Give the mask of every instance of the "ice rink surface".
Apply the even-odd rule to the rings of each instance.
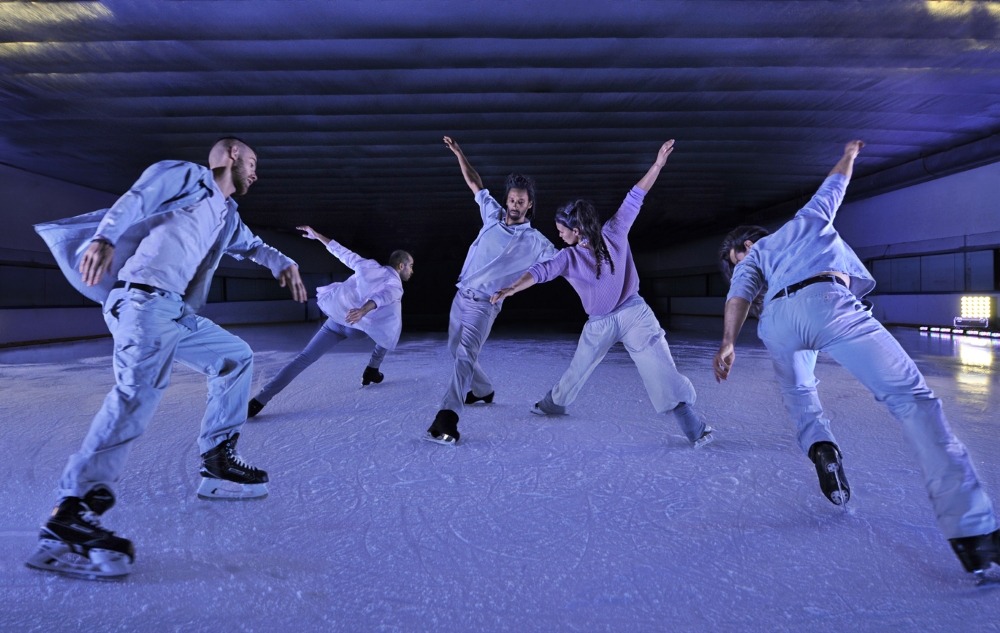
[[[813,466],[797,447],[765,351],[752,332],[745,332],[730,383],[717,386],[709,367],[722,323],[712,320],[706,330],[667,333],[676,361],[698,388],[698,408],[716,430],[716,441],[701,451],[692,450],[671,416],[655,415],[627,352],[615,346],[564,418],[537,418],[527,412],[567,368],[577,336],[497,333],[480,357],[497,388],[496,404],[468,407],[461,418],[461,445],[447,448],[419,440],[435,414],[452,365],[442,335],[408,335],[383,365],[384,383],[360,388],[370,343],[348,341],[313,365],[244,427],[240,452],[271,475],[270,497],[259,501],[205,501],[197,499],[199,457],[195,441],[206,394],[203,377],[180,366],[148,431],[136,444],[105,525],[135,542],[138,560],[125,582],[98,583],[69,579],[25,568],[67,457],[75,451],[112,381],[109,339],[0,351],[0,499],[0,631],[810,631],[994,631],[1000,629],[1000,588],[977,588],[936,527],[917,467],[888,411],[827,356],[819,360],[820,393],[841,445],[853,493],[849,514],[822,498]],[[967,444],[991,497],[1000,499],[997,351],[990,342],[942,339],[896,330],[944,404],[956,434]],[[254,392],[309,340],[315,324],[231,328],[256,350]]]

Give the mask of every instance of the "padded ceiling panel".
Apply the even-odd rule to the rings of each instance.
[[[247,221],[279,229],[308,222],[358,248],[408,248],[428,258],[460,259],[478,224],[475,206],[442,136],[453,135],[493,191],[501,196],[504,175],[518,169],[538,180],[540,227],[548,233],[555,206],[571,198],[589,197],[610,214],[652,160],[661,141],[676,137],[677,149],[642,213],[633,241],[638,249],[657,247],[725,227],[752,213],[795,198],[816,187],[847,141],[858,136],[868,143],[856,170],[861,177],[1000,132],[998,48],[1000,4],[970,2],[663,2],[499,1],[489,2],[244,0],[0,3],[0,162],[111,192],[123,192],[148,163],[170,157],[204,162],[209,146],[220,135],[237,134],[259,148],[259,181],[240,204]]]

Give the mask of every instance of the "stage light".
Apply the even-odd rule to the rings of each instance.
[[[962,296],[960,300],[960,316],[954,319],[954,325],[961,327],[974,327],[984,329],[989,329],[990,320],[993,316],[993,299],[989,296]]]

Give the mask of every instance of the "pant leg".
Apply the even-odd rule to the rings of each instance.
[[[446,393],[441,402],[440,409],[448,409],[460,414],[463,410],[465,398],[468,391],[472,391],[476,395],[483,396],[493,391],[493,385],[479,364],[478,357],[500,309],[500,305],[493,305],[486,301],[475,301],[456,293],[449,319],[449,348],[455,359],[454,371]]]
[[[822,349],[827,352],[870,390],[879,402],[883,402],[901,424],[904,436],[922,469],[926,489],[942,531],[947,539],[985,534],[998,529],[991,501],[982,489],[966,448],[953,433],[945,417],[941,403],[927,386],[919,370],[896,340],[869,312],[862,310],[856,298],[844,289],[812,296],[813,311],[828,323]]]
[[[561,412],[574,401],[590,376],[606,355],[611,346],[620,340],[618,323],[611,317],[606,318],[592,319],[585,324],[575,353],[569,367],[546,397],[546,401],[550,400]]]
[[[206,410],[202,420],[198,441],[200,452],[205,453],[240,431],[246,419],[253,366],[253,352],[243,340],[204,317],[195,316],[196,329],[188,331],[177,347],[175,360],[186,366],[207,376],[208,393]]]
[[[368,366],[378,370],[388,351],[388,349],[376,344],[375,348],[369,361]]]
[[[331,348],[346,338],[343,334],[336,331],[336,323],[329,320],[321,326],[321,327],[300,354],[281,369],[278,373],[254,398],[262,404],[266,404],[302,372]]]
[[[169,382],[176,348],[185,329],[174,320],[183,314],[183,304],[178,296],[170,297],[133,290],[114,290],[107,300],[104,317],[114,340],[113,362],[116,385],[107,395],[99,411],[94,418],[80,450],[69,458],[60,482],[60,496],[83,496],[96,485],[102,484],[112,489],[120,478],[133,441],[145,431]]]
[[[818,353],[801,340],[798,315],[790,304],[795,301],[795,296],[776,300],[769,305],[767,310],[761,317],[758,333],[770,353],[775,373],[786,409],[796,426],[798,444],[806,455],[815,442],[837,443],[830,426],[830,420],[825,417],[816,389],[819,382],[814,375],[814,371]]]

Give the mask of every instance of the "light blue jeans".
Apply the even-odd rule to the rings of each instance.
[[[448,344],[449,350],[455,361],[452,377],[439,408],[443,410],[447,409],[459,414],[463,411],[467,392],[471,391],[475,396],[482,397],[492,393],[494,389],[491,381],[478,362],[478,357],[495,320],[501,309],[501,304],[491,305],[488,296],[478,294],[472,291],[460,289],[456,294],[449,314],[449,335]]]
[[[302,372],[335,345],[349,338],[353,339],[366,338],[367,334],[361,330],[343,325],[329,318],[321,327],[299,355],[285,366],[279,372],[254,398],[262,404],[266,404]],[[375,369],[379,368],[388,350],[376,344],[375,349],[368,364]]]
[[[867,388],[901,423],[904,436],[922,469],[926,488],[942,531],[948,539],[986,534],[997,529],[992,504],[981,487],[965,447],[953,434],[943,412],[941,402],[928,387],[918,369],[892,335],[868,312],[848,289],[834,283],[819,283],[808,286],[788,297],[771,300],[761,316],[758,332],[770,353],[786,407],[797,427],[799,445],[806,454],[813,443],[823,441],[836,442],[817,395],[814,371],[818,352],[827,352]]]
[[[540,404],[540,408],[547,413],[561,413],[575,400],[583,386],[614,344],[620,341],[629,353],[641,376],[650,399],[657,413],[674,411],[682,430],[690,441],[699,440],[706,427],[692,409],[696,399],[694,387],[688,378],[678,372],[665,337],[664,332],[652,311],[641,297],[634,295],[612,313],[590,318],[585,325],[570,366]]]
[[[172,364],[176,361],[208,377],[208,401],[198,440],[200,454],[207,452],[240,430],[246,419],[246,409],[251,381],[253,353],[244,341],[207,319],[197,316],[183,317],[184,305],[179,295],[165,291],[150,293],[135,289],[114,289],[105,303],[104,317],[114,340],[113,362],[116,385],[108,394],[94,419],[79,451],[70,457],[60,482],[60,496],[83,496],[96,485],[102,484],[112,488],[121,476],[132,442],[145,431],[170,380]]]

